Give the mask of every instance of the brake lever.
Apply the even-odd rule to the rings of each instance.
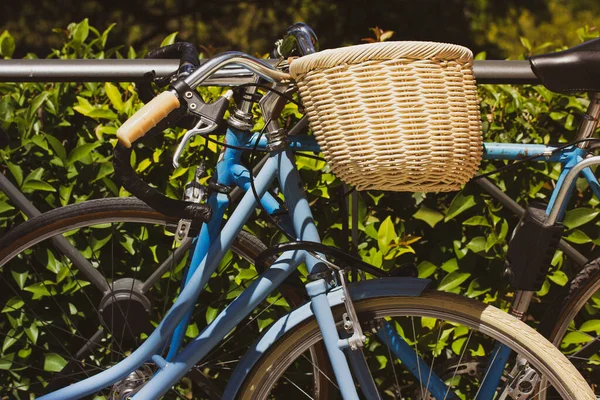
[[[198,123],[191,129],[186,132],[178,146],[173,157],[173,163],[174,168],[179,168],[179,159],[184,150],[189,142],[192,138],[198,135],[204,135],[210,133],[215,130],[219,126],[214,122],[209,120],[203,117],[201,117]]]
[[[187,105],[186,114],[199,119],[198,123],[184,135],[174,154],[172,163],[175,168],[179,168],[179,159],[185,148],[191,139],[198,135],[205,135],[210,133],[217,129],[223,117],[233,93],[230,89],[224,95],[214,102],[209,104],[205,103],[196,91],[190,89],[179,81],[174,86],[180,97]]]

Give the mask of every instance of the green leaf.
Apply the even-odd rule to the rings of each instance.
[[[458,340],[454,340],[451,346],[452,350],[455,354],[459,355],[461,354],[461,350],[467,338],[463,337],[461,338],[456,339]]]
[[[142,172],[146,169],[151,165],[152,165],[152,160],[149,158],[142,160],[138,165],[135,171],[139,173]]]
[[[486,293],[492,289],[490,287],[481,289],[481,286],[477,278],[470,282],[468,289],[467,287],[466,295],[471,298],[474,298],[483,294]]]
[[[567,333],[563,339],[562,343],[567,345],[572,344],[582,344],[587,343],[595,339],[594,338],[588,334],[582,333],[583,332],[573,331],[575,332],[571,332]]]
[[[45,355],[44,366],[45,371],[55,372],[59,372],[66,366],[67,362],[63,357],[58,354],[54,353],[49,353]]]
[[[35,179],[32,179],[28,180],[23,184],[22,189],[24,192],[31,191],[42,191],[55,192],[56,190],[53,186],[43,181]]]
[[[64,162],[66,161],[66,151],[62,143],[55,137],[49,134],[45,134],[45,137],[48,142],[52,148],[55,154]]]
[[[162,47],[176,43],[175,42],[176,37],[178,33],[179,32],[175,32],[169,35],[161,42],[160,47]]]
[[[473,216],[462,223],[463,225],[474,226],[482,226],[491,227],[490,223],[488,221],[485,217],[481,216]]]
[[[121,112],[123,109],[124,104],[123,103],[122,99],[121,94],[118,88],[114,85],[112,83],[106,82],[105,85],[105,90],[108,97],[113,106],[117,111]]]
[[[6,212],[7,211],[15,209],[16,208],[7,203],[3,201],[0,201],[0,213]]]
[[[569,234],[569,235],[565,237],[565,240],[578,244],[583,244],[588,243],[592,241],[583,231],[577,229],[573,231]]]
[[[589,208],[579,208],[567,211],[564,219],[563,224],[569,229],[573,229],[580,226],[585,224],[593,220],[600,212],[600,210]]]
[[[34,346],[37,342],[38,336],[39,336],[39,332],[37,324],[34,321],[29,327],[29,328],[24,329],[26,334],[33,344]]]
[[[418,277],[421,278],[426,278],[430,276],[437,270],[437,266],[432,263],[428,261],[424,261],[419,264],[417,268],[418,270]]]
[[[62,184],[59,188],[59,193],[60,201],[62,206],[66,206],[69,202],[73,188],[74,184],[72,184],[68,186],[63,186]]]
[[[72,42],[76,48],[80,47],[87,38],[89,33],[89,23],[87,18],[76,25],[72,33]]]
[[[9,354],[0,356],[0,370],[10,370],[12,366],[12,361],[14,358],[15,353],[11,353]]]
[[[262,331],[269,326],[275,321],[273,318],[258,318],[257,321],[259,331]]]
[[[79,96],[77,96],[78,104],[77,106],[73,106],[73,109],[78,112],[82,114],[87,116],[94,108],[94,107],[88,100],[83,97]]]
[[[104,119],[115,120],[119,117],[112,110],[101,108],[94,108],[94,109],[87,113],[86,117],[87,116],[91,118],[98,119]]]
[[[23,334],[22,332],[16,334],[14,330],[12,328],[5,337],[5,339],[2,346],[2,351],[3,353],[18,341],[19,339]]]
[[[33,293],[33,299],[36,300],[42,297],[48,296],[52,295],[51,294],[49,290],[50,286],[51,285],[55,284],[51,281],[46,280],[46,281],[33,284],[24,288],[24,290],[28,291],[32,293]]]
[[[29,277],[29,272],[27,271],[23,272],[19,272],[12,270],[11,273],[13,277],[13,278],[22,291],[26,282]]]
[[[561,286],[565,286],[568,281],[568,277],[564,272],[559,270],[554,270],[548,277],[548,279]]]
[[[523,46],[528,52],[531,51],[532,47],[528,39],[524,37],[520,37],[520,41]]]
[[[0,56],[8,58],[11,58],[14,52],[16,47],[14,39],[6,29],[0,36]]]
[[[41,179],[44,172],[44,168],[40,167],[30,172],[26,178],[25,177],[25,182],[29,181],[30,180],[39,180]]]
[[[96,177],[93,181],[94,182],[107,176],[113,173],[114,171],[114,167],[112,162],[107,162],[102,164],[101,164],[100,168]]]
[[[18,185],[21,186],[23,182],[23,173],[21,167],[17,165],[10,162],[5,162],[8,167],[11,173],[15,179]]]
[[[600,335],[600,320],[596,319],[594,320],[589,320],[584,322],[579,329],[582,332],[596,332],[597,335]]]
[[[219,310],[215,308],[208,306],[205,316],[206,316],[206,320],[207,324],[209,324],[217,317],[218,313]]]
[[[469,278],[471,274],[469,273],[456,271],[449,274],[443,278],[438,287],[438,290],[443,291],[449,291],[457,287]]]
[[[19,309],[24,305],[24,301],[21,298],[17,297],[13,297],[7,301],[5,306],[2,310],[1,313],[6,313],[15,311]]]
[[[389,250],[390,244],[396,237],[395,227],[389,215],[381,224],[378,230],[378,243],[380,251],[385,254]]]
[[[186,330],[185,336],[189,338],[195,338],[199,333],[199,329],[196,323],[191,323],[193,324],[189,324]]]
[[[421,326],[430,330],[433,330],[437,319],[435,318],[426,317],[422,317],[421,320]]]
[[[75,148],[69,155],[67,162],[67,164],[71,165],[75,162],[90,154],[92,151],[100,145],[100,142],[94,143],[86,143]]]
[[[35,112],[47,99],[49,95],[49,92],[43,92],[35,97],[31,103],[30,106],[30,112]]]
[[[448,260],[442,264],[441,269],[449,273],[450,273],[459,269],[458,263],[456,258],[453,258]]]
[[[487,242],[486,238],[482,236],[479,236],[474,238],[467,244],[467,248],[475,253],[478,253],[486,250],[486,242]]]
[[[445,221],[446,222],[454,218],[463,212],[474,206],[476,203],[473,195],[468,195],[466,196],[461,192],[455,196],[450,205],[446,214]]]
[[[413,216],[416,219],[426,222],[432,228],[445,217],[443,214],[435,210],[430,209],[423,205],[419,209]]]
[[[136,252],[133,246],[134,240],[132,237],[128,236],[121,238],[121,240],[119,240],[120,245],[124,248],[133,256]]]

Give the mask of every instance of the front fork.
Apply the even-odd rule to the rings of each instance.
[[[340,338],[330,305],[327,299],[328,283],[325,278],[321,277],[305,285],[310,299],[311,307],[323,336],[323,341],[331,362],[332,368],[340,390],[344,399],[359,399],[352,377],[349,365],[343,350],[344,344],[347,340]],[[320,239],[301,180],[290,150],[286,149],[280,152],[278,167],[280,185],[283,191],[292,221],[295,234],[299,241],[307,241],[320,243]],[[313,256],[307,255],[305,261],[310,276],[329,275],[324,273],[329,269],[324,263]]]

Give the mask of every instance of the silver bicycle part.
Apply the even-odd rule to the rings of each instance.
[[[600,116],[600,93],[590,93],[590,102],[586,114],[584,114],[577,133],[576,140],[579,140],[591,137],[595,131],[598,125],[598,121]],[[585,148],[589,147],[589,142],[583,142],[576,145],[581,148]]]
[[[270,133],[268,139],[267,150],[271,151],[275,151],[286,147],[288,143],[287,132],[285,129],[281,128],[276,131]]]
[[[204,174],[205,170],[205,166],[203,162],[201,162],[196,169],[193,180],[186,185],[184,196],[184,201],[198,203],[202,201],[206,193],[206,187],[199,184],[199,180]],[[175,233],[174,240],[174,247],[177,247],[185,242],[188,238],[190,229],[192,225],[192,220],[186,219],[181,219],[178,223]]]
[[[213,57],[183,80],[190,88],[194,89],[216,72],[227,65],[234,64],[245,67],[265,79],[271,82],[282,82],[291,80],[290,75],[280,71],[263,61],[241,52],[226,52]]]
[[[546,223],[552,226],[557,220],[560,212],[569,192],[571,186],[582,170],[591,166],[600,164],[600,156],[593,156],[582,161],[573,166],[565,178],[560,189],[553,206],[547,218]]]
[[[534,395],[540,383],[540,376],[538,372],[529,366],[526,360],[521,358],[518,361],[516,366],[508,380],[508,384],[504,389],[498,399],[499,400],[505,400],[509,399],[516,400],[525,400],[531,398],[530,396]]]
[[[237,129],[247,131],[251,130],[253,126],[253,119],[251,114],[242,110],[238,108],[233,111],[230,115],[227,121],[229,125]]]
[[[178,224],[176,231],[175,238],[174,236],[175,243],[179,244],[179,245],[183,243],[187,238],[192,224],[192,221],[187,219],[181,219]]]
[[[153,375],[151,368],[147,365],[142,366],[144,367],[134,371],[121,381],[115,383],[111,389],[109,396],[109,399],[114,400],[128,400],[132,398],[144,385]]]
[[[278,120],[277,120],[280,115],[282,110],[286,103],[286,101],[277,93],[273,91],[268,91],[260,100],[258,104],[264,120],[267,124],[266,131],[268,135],[279,130],[280,126]],[[276,84],[271,88],[285,94],[295,89],[286,84]]]
[[[343,299],[345,306],[347,312],[343,314],[343,326],[347,333],[353,333],[350,337],[346,339],[351,350],[355,351],[362,347],[366,339],[356,313],[349,291],[345,277],[345,270],[340,270],[339,273],[340,282],[344,293],[343,295]]]
[[[533,293],[532,291],[523,291],[521,290],[516,293],[515,297],[511,306],[510,313],[519,319],[523,320],[523,317],[529,306],[532,299]]]
[[[198,135],[202,135],[207,134],[211,132],[217,128],[217,124],[205,118],[201,117],[199,122],[194,127],[186,132],[178,146],[173,157],[173,163],[174,168],[179,168],[179,159],[184,150],[187,146],[190,140],[194,137]]]
[[[240,130],[251,130],[253,126],[253,118],[252,107],[255,101],[246,99],[246,96],[251,96],[255,94],[257,90],[257,86],[250,86],[244,89],[244,94],[238,106],[230,115],[227,122],[231,126]],[[260,79],[258,76],[254,76],[254,80],[253,83],[258,83]]]

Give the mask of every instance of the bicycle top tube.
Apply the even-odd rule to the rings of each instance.
[[[582,151],[573,146],[560,149],[556,146],[537,144],[497,143],[483,143],[483,159],[490,160],[521,160],[526,158],[535,157],[532,161],[547,162],[561,162],[566,163],[571,158],[573,150],[579,153]],[[289,146],[294,151],[320,153],[320,148],[314,136],[302,135],[293,135],[288,137]],[[253,149],[259,134],[255,133],[246,141],[240,141],[228,144],[243,148],[249,151]],[[258,142],[257,149],[261,151],[267,151],[268,139],[262,136]],[[233,128],[234,131],[239,132]]]

